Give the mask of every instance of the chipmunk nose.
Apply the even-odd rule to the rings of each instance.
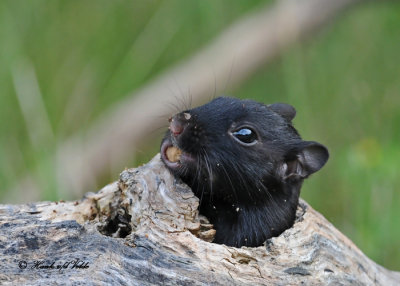
[[[180,120],[175,117],[173,117],[170,122],[170,124],[169,129],[174,136],[177,136],[183,132],[184,128],[184,126]]]
[[[191,117],[191,115],[190,114],[185,112],[186,113],[180,113],[170,118],[170,124],[169,129],[174,136],[177,136],[181,134],[184,130],[187,124],[187,122]]]

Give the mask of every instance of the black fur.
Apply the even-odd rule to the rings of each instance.
[[[172,118],[170,128],[163,140],[161,150],[162,158],[173,174],[187,183],[201,200],[200,213],[208,217],[216,230],[214,242],[231,246],[260,246],[270,237],[277,236],[293,225],[301,186],[304,178],[317,171],[325,164],[329,156],[327,149],[317,142],[303,141],[291,122],[296,113],[294,108],[286,104],[274,104],[269,106],[249,100],[242,100],[226,97],[219,97],[202,106],[179,113]],[[231,134],[242,127],[246,127],[256,132],[257,140],[252,146],[243,145]],[[174,164],[168,161],[165,152],[166,148],[172,144],[183,151],[180,162]]]

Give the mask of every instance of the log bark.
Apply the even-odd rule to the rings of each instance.
[[[41,202],[22,205],[0,205],[0,250],[1,256],[0,285],[218,285],[400,285],[400,273],[387,270],[366,257],[354,244],[304,201],[300,201],[295,225],[277,237],[271,238],[262,246],[254,248],[236,248],[210,243],[215,232],[205,218],[198,214],[199,200],[186,185],[175,179],[165,167],[158,154],[151,162],[136,169],[127,169],[121,173],[119,181],[108,185],[96,193],[88,193],[81,201],[69,202]]]

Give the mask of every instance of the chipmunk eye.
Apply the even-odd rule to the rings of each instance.
[[[246,145],[253,145],[257,143],[258,136],[257,135],[253,130],[247,127],[245,127],[233,132],[232,133],[233,137],[240,143]]]

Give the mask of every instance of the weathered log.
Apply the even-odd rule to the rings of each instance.
[[[210,243],[215,232],[197,210],[199,201],[186,185],[174,179],[162,163],[158,154],[151,162],[139,168],[126,170],[120,174],[120,180],[105,187],[97,193],[87,194],[82,200],[75,202],[44,202],[22,205],[0,205],[0,250],[1,256],[0,285],[100,285],[308,285],[400,285],[400,273],[387,270],[367,258],[357,247],[322,216],[302,200],[299,205],[295,224],[278,237],[270,239],[262,246],[254,248],[236,248]]]

